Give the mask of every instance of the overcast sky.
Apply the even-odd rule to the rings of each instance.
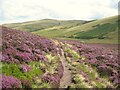
[[[69,20],[73,19],[78,20],[85,20],[98,19],[111,16],[118,15],[118,1],[120,0],[0,0],[0,24],[4,23],[8,23],[21,22],[35,20],[46,19],[58,19]]]

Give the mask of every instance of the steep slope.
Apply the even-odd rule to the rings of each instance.
[[[63,25],[67,26],[67,25],[72,27],[72,25],[79,25],[85,23],[85,21],[81,20],[61,20],[47,19],[42,19],[44,20],[33,21],[21,23],[6,24],[5,25],[5,26],[15,29],[27,31],[31,32],[36,31],[37,31],[48,28],[56,26],[65,26]]]

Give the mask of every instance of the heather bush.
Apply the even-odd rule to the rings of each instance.
[[[45,53],[50,53],[54,55],[56,55],[60,53],[59,48],[60,47],[56,45],[53,41],[36,35],[28,33],[29,32],[25,32],[14,30],[8,29],[10,28],[3,27],[3,29],[4,29],[2,33],[3,33],[2,47],[3,49],[2,48],[3,55],[2,62],[13,63],[21,63],[25,62],[26,63],[30,62],[34,60],[34,61],[38,61],[42,60],[47,62],[47,58],[45,57]]]
[[[90,84],[85,82],[85,76],[84,78],[81,74],[77,74],[73,76],[73,81],[75,84],[76,88],[94,88],[90,85],[88,85]]]
[[[44,74],[42,77],[42,81],[45,82],[47,82],[48,84],[48,82],[52,84],[54,88],[55,87],[59,87],[60,82],[60,78],[61,79],[63,75],[63,70],[64,72],[62,64],[60,61],[59,63],[55,73],[51,74],[51,73]]]
[[[18,79],[12,76],[10,76],[2,75],[2,88],[21,88],[21,81]]]
[[[25,65],[21,65],[20,68],[22,72],[27,72],[31,70],[31,67],[27,65],[23,64]]]
[[[60,79],[60,78],[57,74],[51,75],[53,74],[46,74],[48,75],[43,75],[42,77],[42,81],[47,83],[51,83],[53,85],[57,87],[59,87]]]
[[[23,52],[17,52],[14,58],[19,60],[21,62],[26,62],[27,63],[31,61],[31,56],[33,56],[29,53]]]
[[[76,60],[80,58],[80,56],[76,51],[71,49],[67,46],[66,46],[64,50],[66,52],[66,56],[70,57],[71,59]]]

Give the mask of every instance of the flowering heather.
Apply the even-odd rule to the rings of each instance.
[[[43,63],[43,65],[47,65],[48,61],[48,58],[46,57],[46,53],[49,54],[51,54],[53,56],[58,56],[56,55],[60,53],[60,47],[58,46],[51,40],[26,32],[15,30],[5,27],[1,28],[3,29],[2,36],[3,34],[2,41],[2,60],[3,64],[7,63],[10,64],[5,67],[4,66],[5,73],[3,74],[10,75],[12,74],[14,76],[5,76],[5,75],[2,77],[4,81],[2,84],[6,84],[4,83],[7,77],[7,81],[8,80],[12,82],[8,82],[9,86],[3,86],[3,88],[13,88],[11,85],[15,83],[16,87],[14,86],[16,88],[18,88],[18,84],[17,82],[18,80],[14,77],[20,78],[18,79],[24,78],[26,79],[25,80],[21,80],[21,84],[23,88],[31,87],[32,85],[30,84],[34,82],[31,82],[33,77],[37,77],[42,75],[41,68],[43,66],[39,66]],[[61,72],[59,69],[62,69],[58,66],[59,67],[57,73],[56,75],[50,75],[53,77],[48,78],[53,81],[50,82],[54,83],[52,82],[59,84],[60,80],[60,77],[62,77],[63,69]],[[11,68],[8,66],[10,66],[15,63],[18,67],[18,68],[13,69],[14,72],[5,69],[7,68],[11,69],[15,67],[14,64]],[[35,64],[31,66],[29,64],[32,62],[37,62],[32,64]],[[27,80],[29,77],[30,81]],[[53,80],[53,78],[51,78],[54,77],[55,79]],[[56,63],[58,63],[57,61]],[[15,81],[16,79],[16,83]]]
[[[63,76],[63,72],[64,70],[61,62],[60,61],[57,69],[57,73],[51,74],[49,74],[49,73],[42,76],[42,80],[45,82],[53,83],[51,84],[55,87],[59,87],[61,77]]]
[[[23,72],[27,72],[31,70],[31,67],[27,65],[21,65],[21,67],[20,67],[22,71]]]
[[[2,75],[2,88],[21,88],[21,81],[16,78],[15,78],[12,76],[10,76]]]
[[[32,60],[31,55],[30,53],[24,52],[17,52],[15,56],[15,59],[17,59],[21,62],[27,62],[27,63],[31,61]]]
[[[79,54],[81,56],[85,56],[85,60],[81,61],[81,59],[76,61],[82,63],[83,63],[83,62],[87,64],[91,64],[94,68],[95,66],[97,70],[100,74],[100,76],[104,76],[104,75],[108,76],[109,80],[113,83],[118,87],[120,86],[120,74],[119,69],[120,69],[118,57],[118,52],[115,48],[115,51],[114,49],[104,48],[94,46],[90,47],[89,45],[85,44],[81,44],[77,42],[73,41],[67,41],[69,42],[65,42],[70,44],[73,45],[73,48],[78,48],[73,50],[76,50]],[[69,54],[69,52],[67,56],[70,57]]]
[[[47,61],[47,58],[45,57],[45,53],[51,53],[55,55],[60,52],[58,50],[59,47],[55,45],[53,41],[36,35],[28,33],[29,32],[25,32],[16,30],[9,29],[11,28],[2,27],[3,30],[2,35],[2,51],[3,57],[2,62],[15,63],[23,63],[23,62],[27,63],[33,61],[31,60],[37,61],[44,60],[42,61]]]

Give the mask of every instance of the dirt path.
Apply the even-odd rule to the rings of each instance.
[[[62,61],[61,59],[62,63],[62,64],[64,68],[63,76],[60,81],[60,88],[67,88],[71,83],[72,77],[71,72],[68,67],[68,63],[65,58],[64,56],[64,52],[62,50]]]

